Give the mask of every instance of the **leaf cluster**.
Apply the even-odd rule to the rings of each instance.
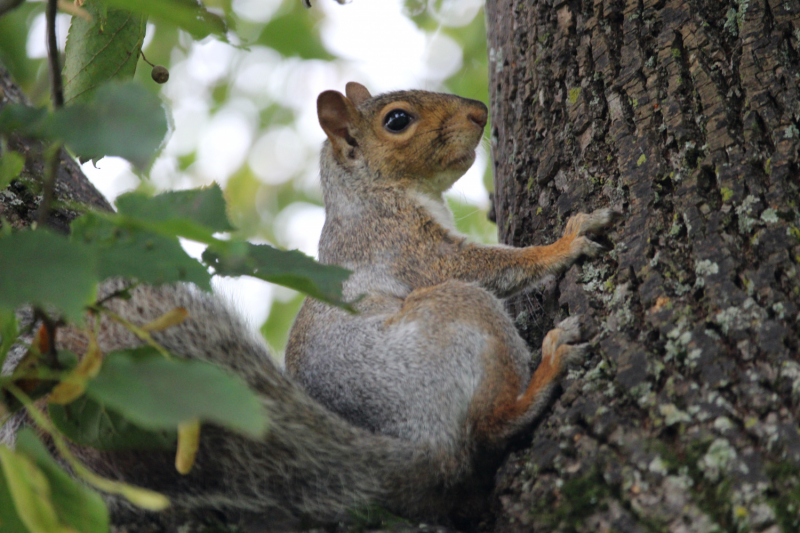
[[[208,363],[178,359],[159,345],[149,333],[181,324],[187,312],[178,308],[150,324],[133,325],[112,314],[97,297],[99,283],[108,278],[129,278],[131,285],[188,282],[209,291],[211,275],[248,275],[283,285],[345,308],[340,287],[350,272],[338,267],[321,265],[303,254],[245,242],[228,220],[226,203],[219,186],[170,192],[151,197],[141,192],[125,194],[116,200],[116,212],[91,211],[75,205],[60,206],[84,212],[72,223],[69,237],[41,227],[12,233],[6,223],[0,232],[0,368],[15,345],[26,353],[12,374],[0,377],[0,426],[23,407],[84,484],[77,482],[56,462],[32,430],[20,431],[15,450],[0,445],[0,529],[15,532],[108,532],[109,514],[97,490],[119,495],[146,509],[161,510],[169,503],[162,495],[95,475],[73,455],[68,442],[101,450],[152,449],[176,453],[176,469],[183,474],[191,469],[205,424],[213,423],[252,438],[260,438],[269,427],[260,401],[242,379]],[[154,0],[135,3],[89,0],[84,6],[92,20],[75,18],[71,27],[64,73],[67,107],[53,110],[8,104],[0,112],[0,136],[17,135],[41,140],[52,147],[64,146],[84,160],[114,155],[126,158],[140,170],[148,169],[168,130],[167,118],[158,96],[131,81],[142,44],[147,17],[177,25],[197,38],[227,32],[226,19],[189,0]],[[142,349],[102,354],[90,318],[105,314],[129,328],[147,344]],[[58,329],[68,324],[89,338],[89,348],[79,356],[56,349],[53,340]],[[0,146],[0,186],[4,187],[21,174],[26,155],[9,151],[4,140]],[[21,305],[32,305],[42,325],[30,343],[30,331],[20,328],[14,312]],[[207,248],[199,260],[186,254],[180,239],[203,243]],[[47,414],[37,408],[36,399],[47,403]],[[127,289],[111,297],[129,298]]]
[[[115,213],[89,211],[73,222],[70,237],[41,228],[0,235],[0,367],[14,344],[23,338],[14,314],[16,307],[30,303],[51,327],[65,321],[82,328],[91,340],[94,332],[84,310],[107,314],[103,301],[96,301],[98,284],[106,278],[125,278],[152,285],[188,281],[208,291],[211,275],[249,275],[290,287],[344,307],[340,286],[349,273],[342,268],[322,265],[298,252],[288,252],[227,236],[234,230],[227,219],[225,201],[219,186],[169,192],[151,198],[137,192],[118,197]],[[155,449],[197,449],[202,423],[213,423],[258,439],[268,427],[258,398],[241,379],[205,362],[175,359],[154,341],[148,332],[176,326],[185,318],[185,311],[176,308],[175,313],[142,327],[124,323],[149,344],[144,349],[102,354],[93,342],[80,360],[70,353],[56,353],[45,325],[12,375],[0,377],[0,414],[25,406],[33,410],[32,400],[42,397],[49,401],[49,423],[39,424],[42,430],[78,444],[104,450]],[[23,433],[16,452],[0,446],[0,508],[0,524],[25,524],[19,531],[67,531],[68,526],[80,531],[106,531],[108,520],[104,505],[92,491],[74,483],[47,455],[33,433]],[[88,481],[101,490],[118,492],[140,505],[149,506],[152,495],[110,480],[95,480],[89,474]],[[180,237],[209,245],[201,260],[190,257],[180,244]],[[181,447],[181,426],[195,427],[192,445]],[[87,515],[72,516],[68,510],[80,505]],[[129,297],[127,290],[112,296]]]
[[[330,303],[345,305],[341,298],[341,284],[349,274],[347,270],[334,266],[325,266],[298,252],[286,252],[267,245],[257,245],[233,238],[221,239],[214,235],[234,230],[227,220],[222,192],[216,184],[202,189],[169,192],[150,198],[141,193],[129,193],[117,198],[117,213],[90,211],[72,223],[72,234],[70,238],[43,230],[18,232],[0,238],[0,309],[11,310],[28,302],[42,308],[55,307],[69,320],[81,323],[83,310],[92,303],[98,283],[110,277],[123,277],[154,285],[188,281],[206,290],[210,288],[211,268],[218,275],[247,275],[289,287]],[[209,245],[200,262],[189,256],[179,241],[180,237]]]

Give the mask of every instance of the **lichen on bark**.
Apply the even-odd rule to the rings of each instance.
[[[537,300],[528,295],[511,303],[534,347],[558,313],[590,315],[598,330],[592,357],[564,383],[564,393],[533,434],[530,446],[516,453],[502,469],[496,494],[496,531],[800,531],[800,244],[798,137],[800,114],[800,3],[777,0],[621,0],[516,2],[501,0],[487,3],[493,126],[491,132],[496,180],[495,209],[501,240],[517,246],[553,242],[571,214],[609,205],[626,213],[612,237],[615,248],[606,258],[580,264]]]

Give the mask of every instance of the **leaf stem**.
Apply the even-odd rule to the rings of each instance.
[[[149,60],[148,61],[143,51],[140,48],[140,52],[139,52],[142,58],[146,63],[152,67],[155,67],[154,63],[153,65]]]
[[[168,360],[172,359],[172,357],[168,351],[156,341],[152,337],[149,332],[127,320],[121,316],[101,305],[96,305],[90,307],[99,312],[105,313],[108,316],[114,321],[124,326],[141,340],[145,342],[158,351]]]
[[[137,281],[136,281],[127,286],[122,289],[118,290],[95,302],[94,306],[103,306],[106,302],[118,297],[122,295],[127,292],[132,290],[142,283]]]
[[[76,476],[81,478],[91,485],[104,492],[123,496],[138,505],[137,496],[145,496],[152,505],[145,506],[153,511],[165,508],[169,505],[168,499],[161,494],[105,478],[94,473],[72,454],[66,442],[44,413],[37,408],[31,398],[16,386],[8,385],[7,390],[13,395],[25,406],[30,416],[39,428],[49,434],[62,457],[69,464]],[[132,491],[134,496],[131,500]]]
[[[37,380],[60,381],[69,373],[65,371],[58,371],[46,368],[37,367],[32,369],[0,377],[0,386],[5,386],[6,383],[12,383],[21,380]]]
[[[62,144],[56,141],[48,150],[44,180],[42,199],[37,212],[37,226],[42,227],[46,223],[55,194],[55,185],[60,164],[61,158],[61,148]]]

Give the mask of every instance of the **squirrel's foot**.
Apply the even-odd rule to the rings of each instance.
[[[612,223],[620,217],[620,214],[609,208],[601,208],[589,214],[581,213],[575,215],[568,220],[565,231],[566,234],[572,234],[578,236],[582,236],[588,234],[601,234],[612,225]]]
[[[542,346],[542,354],[543,360],[547,360],[550,366],[557,368],[559,372],[564,370],[569,366],[583,362],[589,351],[590,343],[585,342],[587,333],[582,324],[580,315],[568,317],[547,333]]]
[[[505,437],[509,436],[528,424],[542,413],[546,407],[552,391],[568,366],[585,360],[589,350],[588,336],[590,332],[579,316],[573,316],[564,320],[546,334],[542,347],[542,358],[531,379],[525,392],[519,396],[512,409],[494,409],[493,413],[501,414],[506,417],[504,424],[506,428]]]
[[[565,230],[565,236],[572,236],[573,240],[570,247],[574,258],[582,256],[595,257],[608,249],[601,244],[590,239],[585,235],[602,235],[621,215],[609,208],[603,208],[595,211],[590,214],[580,213],[570,218],[567,223]]]

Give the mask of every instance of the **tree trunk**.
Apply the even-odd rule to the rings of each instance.
[[[536,430],[530,448],[515,454],[502,470],[497,489],[497,531],[800,531],[800,274],[800,238],[798,149],[800,145],[800,3],[796,0],[662,0],[531,2],[499,0],[487,4],[497,219],[501,241],[518,246],[553,242],[571,214],[611,205],[626,214],[611,237],[615,248],[606,258],[583,262],[537,299],[518,298],[512,305],[536,346],[553,316],[536,325],[529,320],[535,307],[590,316],[599,331],[590,360],[564,384],[564,393]]]

